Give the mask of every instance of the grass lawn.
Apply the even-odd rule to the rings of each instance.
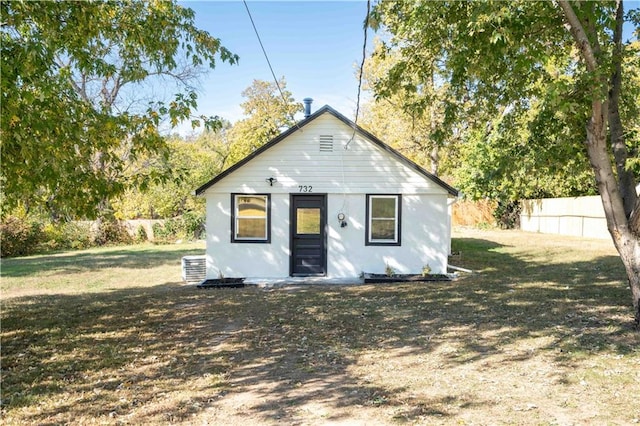
[[[343,286],[299,286],[268,290],[253,288],[200,290],[180,282],[180,256],[204,252],[202,245],[120,247],[1,260],[2,424],[296,424],[621,425],[640,423],[640,333],[631,330],[631,306],[622,266],[610,242],[503,231],[461,230],[456,231],[451,264],[478,271],[452,282]]]

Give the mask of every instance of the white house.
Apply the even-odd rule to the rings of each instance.
[[[282,279],[298,276],[320,276],[333,279],[357,279],[363,273],[384,273],[391,268],[397,274],[419,274],[427,264],[433,273],[446,273],[450,241],[449,199],[457,197],[458,191],[417,165],[327,105],[310,115],[310,100],[306,100],[306,113],[304,119],[232,167],[226,170],[196,190],[196,194],[206,198],[207,211],[206,230],[206,279],[239,277],[259,279]]]

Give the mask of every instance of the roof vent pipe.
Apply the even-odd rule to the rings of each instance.
[[[313,101],[313,99],[311,98],[305,98],[304,100],[303,98],[304,108],[304,117],[305,119],[311,116],[311,105]]]

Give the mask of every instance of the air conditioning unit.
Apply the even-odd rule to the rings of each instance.
[[[182,277],[185,282],[190,283],[199,283],[205,280],[206,274],[206,258],[203,254],[199,256],[186,256],[182,257]]]

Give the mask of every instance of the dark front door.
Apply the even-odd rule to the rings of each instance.
[[[327,264],[326,243],[326,195],[295,195],[291,194],[291,254],[290,267],[292,276],[326,275]]]

